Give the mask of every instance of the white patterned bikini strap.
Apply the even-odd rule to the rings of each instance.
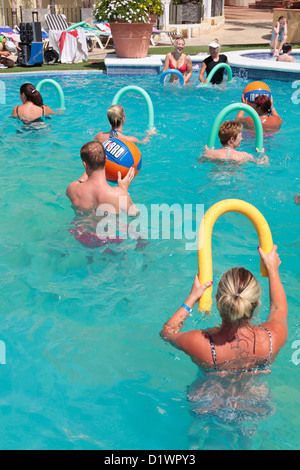
[[[211,350],[213,360],[214,364],[215,370],[218,370],[217,359],[216,355],[215,346],[212,336],[208,333],[207,333],[209,338]]]
[[[273,346],[271,333],[270,333],[269,329],[265,327],[259,326],[261,329],[265,330],[268,334],[270,343],[270,347],[269,354],[266,360],[266,364],[269,363],[273,350]]]

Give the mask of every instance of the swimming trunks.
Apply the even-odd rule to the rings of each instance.
[[[261,369],[267,365],[270,361],[271,356],[273,347],[272,342],[272,338],[269,330],[268,329],[261,326],[258,327],[264,330],[268,333],[270,344],[270,348],[268,356],[263,364],[257,367],[252,368],[250,369],[232,370],[228,370],[228,372],[252,372],[252,371]],[[208,333],[206,332],[208,336],[210,343],[211,351],[215,370],[218,371],[223,371],[223,369],[218,369],[217,358],[215,349],[215,345],[212,336]]]

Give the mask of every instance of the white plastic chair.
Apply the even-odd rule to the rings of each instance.
[[[174,45],[175,41],[173,38],[174,36],[177,37],[177,33],[175,32],[164,30],[159,30],[153,27],[151,36],[150,41],[153,46],[156,46],[159,42],[159,40],[155,42],[155,41],[154,37],[158,35],[161,37],[161,35],[166,36],[168,37],[172,45]]]
[[[109,26],[108,23],[98,22],[94,22],[95,27],[99,30],[101,34],[100,33],[99,39],[101,44],[100,45],[101,49],[105,49],[108,45],[109,42],[112,37],[111,31]],[[105,37],[106,41],[105,43],[104,39]],[[101,39],[103,39],[103,43],[102,41]]]

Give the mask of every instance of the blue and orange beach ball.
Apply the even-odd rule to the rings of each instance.
[[[254,101],[257,96],[262,95],[260,94],[267,95],[271,100],[271,91],[269,87],[266,83],[259,81],[255,81],[253,82],[252,82],[246,86],[243,93],[245,98],[250,106],[254,107]]]
[[[121,172],[121,177],[124,178],[127,174],[130,168],[133,167],[135,168],[135,177],[141,169],[142,164],[142,160],[140,151],[138,147],[133,143],[125,139],[119,138],[110,138],[103,143],[103,145],[107,158],[105,166],[106,179],[113,182],[117,182],[118,178],[118,172]]]

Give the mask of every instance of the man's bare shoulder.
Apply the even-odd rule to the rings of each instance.
[[[84,183],[79,181],[81,180],[76,180],[72,182],[71,182],[68,186],[66,191],[68,195],[69,194],[75,192],[79,192],[82,185]]]
[[[66,194],[74,206],[84,209],[90,209],[97,205],[97,196],[86,181],[77,180],[69,184],[66,191]]]
[[[78,205],[74,203],[76,202],[74,201],[80,200],[85,192],[83,187],[85,183],[84,182],[80,182],[80,180],[76,180],[76,181],[71,182],[68,186],[66,190],[66,194],[69,198],[73,204]]]

